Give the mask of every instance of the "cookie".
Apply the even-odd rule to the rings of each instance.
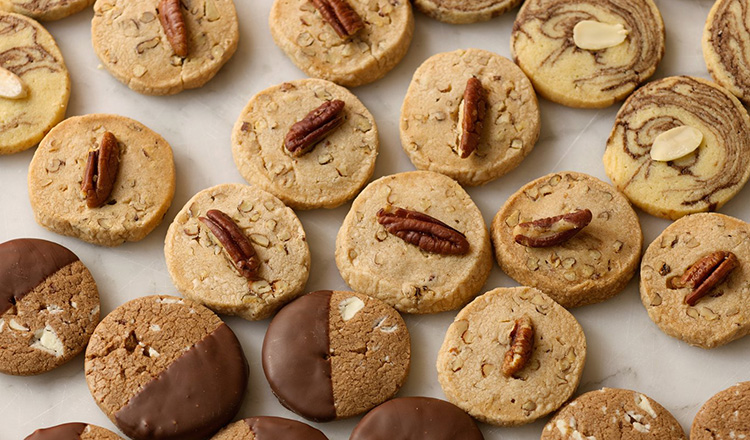
[[[705,348],[713,348],[750,334],[750,316],[746,313],[750,292],[750,225],[738,219],[715,213],[702,213],[686,216],[670,225],[651,243],[643,256],[640,287],[641,299],[650,317],[665,333],[693,345]],[[699,279],[701,283],[683,282],[683,276],[689,271],[688,278]],[[726,258],[731,260],[720,271],[719,266]],[[690,269],[700,262],[703,270]],[[713,273],[717,274],[710,280],[702,281]],[[730,265],[736,266],[730,271],[725,273]],[[697,296],[693,294],[700,288]]]
[[[396,65],[407,52],[412,38],[414,23],[411,5],[408,0],[315,0],[329,10],[333,4],[338,11],[353,10],[354,14],[347,14],[348,30],[333,13],[329,14],[332,19],[327,21],[310,0],[274,0],[269,19],[271,34],[276,44],[282,49],[295,65],[309,76],[325,79],[347,87],[355,87],[372,82],[382,77]],[[359,16],[357,21],[352,15]]]
[[[124,434],[135,440],[177,439],[188,440],[205,439],[230,421],[238,411],[247,387],[248,367],[242,348],[232,330],[208,309],[192,301],[169,296],[147,296],[132,300],[120,306],[105,317],[97,327],[86,350],[85,373],[90,392],[101,409]]]
[[[336,264],[344,281],[354,290],[378,298],[404,313],[435,313],[459,308],[473,298],[485,283],[492,266],[492,259],[488,232],[480,212],[467,193],[453,180],[441,174],[425,171],[414,171],[387,176],[370,183],[354,201],[337,235],[335,256]]]
[[[641,88],[628,99],[619,111],[607,144],[603,159],[606,172],[615,186],[620,190],[637,206],[650,214],[673,220],[690,213],[716,210],[738,193],[750,176],[750,119],[741,102],[720,86],[700,78],[681,76],[661,79],[650,83]],[[693,151],[681,150],[682,139],[672,136],[680,130],[688,130]],[[662,151],[655,150],[659,144]]]
[[[41,239],[16,239],[0,244],[0,372],[15,375],[35,375],[51,370],[69,361],[84,349],[99,320],[100,307],[97,286],[89,270],[72,252],[60,245]]]
[[[309,274],[310,256],[305,233],[295,213],[275,197],[258,188],[239,184],[222,184],[202,191],[191,198],[177,215],[169,228],[165,241],[165,255],[167,267],[177,289],[185,296],[203,304],[219,313],[235,315],[251,320],[265,319],[282,306],[302,293]],[[249,244],[255,259],[253,270],[236,266],[243,259],[235,254],[233,241],[220,237],[221,233],[213,230],[208,212],[216,210],[229,217],[228,226],[238,228],[239,240]]]
[[[36,20],[44,21],[57,20],[76,13],[92,5],[95,0],[0,0],[0,10],[18,13],[32,18]]]
[[[25,438],[25,440],[117,440],[122,440],[122,438],[114,433],[104,428],[94,425],[83,423],[67,423],[48,428],[35,430],[35,432]]]
[[[163,28],[161,15],[168,16],[166,7],[162,8],[161,3],[175,5],[174,0],[138,0],[97,0],[94,6],[95,15],[92,21],[92,39],[94,50],[105,68],[117,79],[139,93],[150,95],[169,95],[178,93],[183,90],[201,87],[213,77],[235,52],[239,38],[238,21],[233,0],[209,0],[205,2],[189,2],[189,8],[180,2],[178,18],[185,26],[174,25],[185,30],[184,36],[176,30]],[[168,35],[175,33],[183,36],[180,44],[173,44]]]
[[[175,188],[175,171],[171,147],[161,136],[139,122],[122,116],[103,114],[91,114],[67,119],[51,130],[38,147],[29,167],[28,186],[31,205],[37,222],[44,227],[59,234],[76,237],[90,243],[106,246],[117,246],[126,241],[140,241],[160,224],[171,203]],[[100,206],[93,207],[85,183],[94,181],[102,190],[106,188],[105,181],[111,182],[109,195],[96,192]],[[95,177],[89,175],[89,163],[95,164]],[[105,167],[100,160],[110,157]],[[102,152],[110,146],[111,155]],[[93,158],[91,152],[96,150],[98,158]]]
[[[655,401],[640,393],[622,389],[604,388],[581,395],[561,409],[546,425],[541,436],[541,440],[589,439],[621,439],[688,440],[679,423],[668,411]]]
[[[438,380],[449,401],[456,405],[478,420],[500,426],[511,426],[527,424],[556,410],[571,396],[578,386],[586,358],[586,339],[580,325],[570,313],[539,290],[527,287],[494,289],[480,296],[460,311],[449,328],[439,352],[437,362]]]
[[[379,300],[355,292],[317,291],[302,297],[280,310],[271,322],[265,336],[262,351],[263,370],[273,392],[284,406],[309,420],[323,422],[350,417],[364,412],[392,397],[405,381],[410,365],[410,344],[409,333],[403,320],[395,310]]]
[[[377,407],[371,411],[359,422],[350,436],[350,440],[380,440],[403,439],[426,440],[452,440],[456,439],[469,440],[483,440],[483,436],[476,424],[465,412],[453,405],[442,400],[426,397],[405,397],[391,400]]]
[[[240,114],[232,132],[232,151],[235,162],[243,177],[249,182],[270,192],[294,209],[334,208],[354,197],[372,175],[379,146],[378,131],[373,117],[357,97],[344,88],[325,80],[303,79],[273,86],[255,95]],[[326,111],[327,119],[314,120],[317,111]],[[327,122],[335,122],[334,126],[327,126]]]
[[[521,284],[538,288],[566,308],[581,306],[606,300],[623,290],[638,268],[643,239],[639,219],[626,198],[613,187],[591,176],[575,172],[561,172],[544,176],[527,184],[509,198],[493,219],[491,232],[496,258],[502,270]],[[557,231],[567,223],[561,216],[572,217],[577,210],[590,210],[590,223],[581,226],[573,237],[567,237]],[[518,238],[519,234],[526,236],[533,233],[545,237],[554,236],[554,241],[539,247]],[[548,223],[544,227],[531,231],[518,224],[536,221]],[[556,217],[556,222],[544,221]]]
[[[247,418],[233,423],[224,428],[211,438],[211,440],[272,440],[276,439],[293,440],[328,440],[328,438],[320,431],[310,426],[295,420],[277,417],[264,416],[260,417]]]
[[[702,42],[703,55],[709,72],[714,80],[727,89],[746,104],[750,104],[750,67],[747,63],[745,55],[745,48],[750,38],[750,26],[747,18],[749,5],[747,0],[719,0],[714,3],[709,13],[703,33]]]
[[[514,23],[511,39],[511,52],[514,59],[531,80],[536,91],[545,98],[569,107],[600,108],[607,107],[629,95],[637,86],[652,75],[664,54],[665,46],[665,30],[661,15],[653,0],[529,0],[521,8]]]
[[[418,9],[423,13],[433,18],[446,23],[463,24],[485,21],[502,14],[520,4],[521,0],[415,0],[414,5]]]
[[[416,168],[446,174],[463,185],[481,185],[497,178],[515,168],[532,149],[539,136],[540,116],[536,96],[529,80],[513,62],[499,55],[479,49],[469,49],[437,54],[427,59],[415,72],[402,106],[400,128],[402,146]],[[483,114],[478,119],[480,125],[473,140],[469,141],[472,131],[465,128],[467,109],[478,104],[483,107]],[[481,96],[476,98],[472,95],[466,98],[470,88],[469,81],[480,82]]]
[[[720,392],[713,396],[704,404],[696,415],[690,433],[690,439],[695,440],[728,440],[746,438],[750,435],[750,405],[748,401],[750,397],[750,382],[742,382]]]
[[[52,36],[37,22],[24,16],[13,13],[0,12],[0,155],[18,152],[29,148],[37,144],[49,130],[64,118],[70,94],[70,78],[61,53]]]

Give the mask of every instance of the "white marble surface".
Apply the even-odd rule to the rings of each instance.
[[[148,97],[131,91],[100,69],[90,41],[91,10],[48,25],[61,48],[72,76],[72,95],[67,116],[98,112],[116,113],[135,118],[163,135],[174,148],[177,171],[177,193],[164,223],[143,241],[108,250],[50,233],[36,224],[29,206],[26,182],[27,168],[34,150],[0,158],[0,242],[24,236],[54,240],[72,249],[91,270],[99,286],[104,314],[131,298],[156,293],[177,294],[165,269],[162,246],[168,224],[188,198],[205,187],[226,182],[243,182],[230,155],[230,131],[240,111],[252,94],[279,82],[304,77],[271,41],[267,21],[272,0],[236,0],[242,37],[236,54],[216,77],[203,88],[168,97]],[[671,411],[687,431],[702,402],[737,381],[750,380],[749,337],[710,351],[695,348],[665,335],[650,321],[639,299],[636,279],[622,293],[607,302],[572,310],[587,334],[589,353],[579,393],[607,386],[634,389],[647,394]],[[516,10],[487,23],[460,26],[443,24],[417,14],[414,39],[407,56],[386,78],[354,91],[375,116],[381,132],[381,149],[374,177],[414,169],[399,146],[398,121],[401,103],[414,69],[434,53],[475,46],[509,56],[509,37]],[[618,105],[602,110],[570,109],[542,100],[542,129],[540,141],[519,168],[487,186],[468,189],[488,223],[507,197],[525,183],[549,172],[564,170],[582,171],[608,181],[600,160]],[[20,440],[37,428],[72,421],[84,421],[115,429],[90,397],[83,375],[82,355],[57,370],[37,377],[0,376],[0,439]],[[708,77],[700,49],[700,36],[712,0],[657,0],[667,28],[667,52],[654,78],[680,74]],[[412,337],[412,371],[400,394],[444,397],[436,379],[435,359],[445,331],[456,312],[406,318]],[[334,237],[347,211],[348,204],[337,209],[298,213],[308,235],[313,260],[308,289],[347,289],[334,264]],[[270,415],[297,417],[278,404],[264,379],[260,363],[260,349],[267,322],[249,322],[229,317],[228,322],[239,336],[250,364],[250,385],[239,417]],[[523,427],[511,429],[480,425],[487,440],[538,439],[545,420]],[[722,209],[723,213],[750,220],[750,189],[746,189]],[[359,418],[317,426],[333,440],[345,440]],[[639,212],[648,245],[669,223]],[[517,284],[495,266],[484,290]]]

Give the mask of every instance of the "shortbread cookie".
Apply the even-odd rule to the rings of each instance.
[[[536,289],[527,287],[495,289],[480,296],[459,312],[447,332],[437,360],[438,381],[449,400],[478,420],[501,426],[511,426],[527,424],[556,410],[571,396],[578,386],[586,358],[586,340],[580,325],[572,315],[549,297]]]
[[[415,0],[414,5],[423,13],[433,18],[447,23],[462,24],[486,21],[505,12],[521,3],[521,0]]]
[[[70,94],[70,82],[69,75],[60,51],[51,35],[37,22],[24,16],[12,13],[0,12],[0,155],[13,153],[27,149],[37,144],[49,130],[64,118]]]
[[[107,315],[97,327],[86,350],[85,375],[92,396],[101,409],[124,434],[136,440],[172,439],[189,440],[205,439],[230,421],[238,411],[247,387],[248,366],[241,346],[231,329],[208,309],[192,301],[169,296],[145,296],[125,303]]]
[[[541,436],[541,440],[595,439],[650,440],[687,440],[682,428],[675,418],[662,406],[643,394],[629,390],[604,388],[583,394],[563,407],[546,425]]]
[[[354,87],[372,82],[382,77],[396,65],[406,53],[412,38],[414,23],[411,5],[408,0],[315,0],[275,0],[270,13],[269,24],[274,41],[281,48],[297,67],[310,76],[325,79],[347,87]],[[361,26],[348,27],[354,34],[340,36],[333,26],[344,32],[339,20],[326,21],[313,3],[317,3],[330,7],[331,3],[337,4],[346,3],[359,17]]]
[[[179,2],[182,19],[186,33],[183,46],[176,47],[171,44],[160,18],[160,0],[97,0],[94,6],[95,15],[92,21],[92,38],[94,50],[105,68],[117,79],[135,91],[149,95],[167,95],[202,86],[211,79],[235,52],[239,38],[238,22],[233,0],[215,0]]]
[[[354,292],[318,291],[304,296],[283,308],[272,321],[265,335],[262,352],[263,369],[273,392],[285,407],[310,420],[322,422],[349,417],[362,413],[392,397],[405,381],[410,365],[410,344],[409,333],[403,320],[395,310],[379,300]]]
[[[604,154],[605,170],[615,186],[622,191],[637,206],[652,215],[673,220],[690,213],[716,210],[738,193],[750,176],[750,118],[740,101],[720,86],[700,78],[682,76],[666,78],[649,83],[631,96],[619,111]],[[675,141],[682,145],[682,140],[670,139],[670,131],[683,126],[694,133],[692,151],[681,150],[677,145],[670,147]],[[668,148],[655,157],[657,142],[666,138]]]
[[[38,147],[29,167],[28,184],[31,205],[38,223],[51,231],[103,246],[117,246],[126,241],[139,241],[160,224],[173,198],[175,186],[175,171],[171,147],[161,136],[139,122],[119,115],[91,114],[67,119],[51,130]],[[100,207],[92,207],[90,198],[84,189],[87,181],[97,182],[98,188],[105,189],[104,180],[111,181],[111,193],[99,196]],[[98,159],[90,158],[92,150],[103,151],[102,146],[110,136],[105,133],[113,134],[116,145],[106,166],[98,166],[106,153],[99,155]],[[97,165],[97,177],[87,177],[88,162]]]
[[[499,55],[479,49],[468,49],[434,55],[425,61],[415,72],[402,106],[400,128],[402,146],[416,168],[446,174],[464,185],[480,185],[495,179],[516,167],[532,149],[538,138],[540,127],[540,114],[534,89],[525,74],[511,61]],[[465,153],[464,137],[471,136],[463,125],[467,107],[475,106],[477,101],[471,97],[467,100],[468,82],[473,77],[481,83],[483,115],[480,119],[481,129]]]
[[[71,251],[55,243],[37,239],[17,239],[0,244],[0,372],[15,375],[31,375],[43,373],[57,367],[70,360],[84,349],[99,320],[100,307],[97,286],[90,272]]]
[[[547,99],[570,107],[606,107],[626,97],[641,83],[653,74],[665,51],[665,30],[661,16],[653,0],[529,0],[524,3],[515,21],[511,38],[511,52],[516,62],[532,81],[537,92]]]
[[[283,305],[301,294],[308,278],[310,263],[310,254],[302,225],[292,210],[275,197],[258,188],[239,184],[223,184],[200,191],[188,201],[170,226],[165,241],[165,255],[167,267],[175,285],[182,294],[209,307],[219,313],[237,315],[250,320],[265,319]],[[222,239],[211,227],[210,210],[223,212],[238,229],[240,235],[254,252],[254,268],[238,267],[235,261],[250,260],[235,255],[233,240]]]
[[[337,235],[335,259],[342,277],[353,290],[379,298],[404,313],[435,313],[459,308],[473,298],[485,283],[492,266],[491,250],[488,232],[481,214],[467,193],[453,180],[441,174],[425,171],[417,171],[386,176],[371,183],[356,198]]]
[[[492,239],[497,260],[502,270],[521,284],[538,288],[566,308],[581,306],[606,300],[623,290],[638,268],[643,240],[639,219],[626,198],[613,187],[591,176],[575,172],[560,172],[541,177],[527,184],[509,198],[495,216],[491,228]],[[536,247],[517,236],[531,233],[518,224],[559,217],[556,221],[536,230],[543,236],[551,236],[566,223],[564,215],[570,216],[578,210],[590,210],[589,222],[572,237],[567,238],[559,233],[546,246]]]
[[[122,440],[122,438],[114,433],[106,429],[95,425],[83,423],[68,423],[52,427],[38,430],[25,438],[25,440]]]
[[[78,12],[92,5],[95,0],[0,0],[0,10],[8,11],[18,13],[42,21],[55,20],[63,18]]]
[[[322,432],[308,425],[298,421],[284,418],[276,417],[264,416],[260,417],[247,418],[233,423],[224,428],[211,438],[211,440],[328,440],[328,439]]]
[[[365,184],[373,172],[379,144],[377,127],[372,115],[356,97],[346,89],[328,81],[317,79],[304,79],[273,86],[255,95],[240,114],[232,132],[232,150],[235,163],[246,180],[270,192],[294,209],[333,208],[353,198]],[[313,116],[321,106],[339,105],[328,119],[316,120]],[[309,151],[300,154],[296,147],[301,144]],[[329,120],[334,123],[331,129],[324,124]],[[322,135],[312,135],[320,128]],[[302,124],[307,124],[304,130],[300,130]],[[302,141],[311,137],[310,141]]]
[[[720,392],[709,399],[701,408],[694,418],[690,434],[690,440],[730,440],[746,438],[750,438],[750,382],[742,382]]]
[[[750,297],[750,225],[738,219],[715,213],[701,213],[684,217],[669,226],[651,243],[643,256],[640,287],[641,299],[651,318],[666,334],[703,348],[713,348],[750,334],[750,316],[747,312]],[[698,262],[703,269],[696,268],[689,270]],[[719,265],[726,260],[730,260],[720,270]],[[714,278],[702,281],[710,275]],[[735,266],[730,272],[728,266]],[[686,272],[692,272],[684,279]]]
[[[720,0],[715,2],[709,13],[703,33],[702,44],[704,58],[709,72],[714,80],[727,89],[746,104],[750,104],[750,66],[747,62],[746,53],[746,48],[750,39],[750,25],[748,19],[748,10],[750,3],[746,0]]]
[[[405,397],[391,400],[377,407],[370,412],[359,422],[350,436],[350,440],[390,440],[395,439],[434,440],[483,440],[483,436],[476,424],[465,412],[453,405],[442,400],[425,397]]]

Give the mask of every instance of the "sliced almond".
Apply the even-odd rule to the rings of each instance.
[[[575,45],[581,49],[590,50],[600,50],[619,45],[626,39],[628,32],[622,24],[611,24],[590,20],[584,20],[576,24],[573,30],[573,37]]]
[[[686,125],[677,127],[671,129],[658,135],[654,141],[650,153],[651,159],[657,161],[669,161],[677,159],[687,155],[691,153],[698,148],[703,140],[703,135],[701,131],[692,127]]]
[[[0,97],[12,99],[22,99],[28,96],[28,89],[22,80],[14,73],[4,68],[0,67]]]

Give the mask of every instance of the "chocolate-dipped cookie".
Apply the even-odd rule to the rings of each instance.
[[[248,418],[232,423],[224,428],[211,438],[211,440],[328,440],[328,438],[320,431],[304,423],[294,420],[284,418],[267,416],[256,417]]]
[[[703,33],[702,42],[703,55],[709,72],[714,80],[727,89],[746,104],[750,104],[750,65],[746,56],[750,39],[750,22],[748,18],[750,4],[749,0],[718,0],[713,5],[709,13]]]
[[[750,382],[741,382],[717,393],[705,402],[694,418],[690,432],[690,440],[728,440],[745,439],[750,437]]]
[[[68,423],[33,431],[35,432],[28,436],[23,440],[122,440],[122,438],[114,433],[104,428],[94,425],[83,423]]]

